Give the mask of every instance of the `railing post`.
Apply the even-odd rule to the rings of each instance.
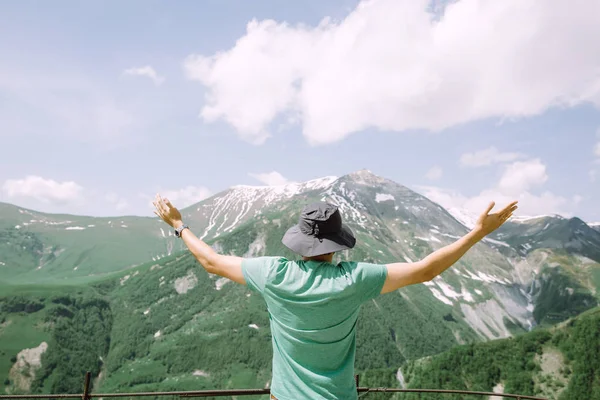
[[[90,390],[90,385],[91,373],[88,371],[85,376],[84,389],[82,400],[90,400],[90,394],[89,396]]]
[[[358,389],[359,385],[359,376],[357,373],[355,376],[355,381],[357,389]]]

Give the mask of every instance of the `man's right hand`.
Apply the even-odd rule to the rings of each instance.
[[[488,235],[497,229],[512,216],[513,212],[518,208],[517,205],[518,201],[514,201],[510,203],[501,210],[499,212],[490,214],[490,212],[496,203],[492,201],[485,212],[481,214],[476,223],[473,231],[482,236],[482,237]]]

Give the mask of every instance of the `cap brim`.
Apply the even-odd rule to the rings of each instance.
[[[312,236],[302,233],[298,225],[291,226],[283,236],[282,243],[291,250],[305,257],[311,257],[353,248],[356,242],[354,235],[350,228],[343,224],[340,232],[333,234],[324,235],[320,238],[316,238]]]

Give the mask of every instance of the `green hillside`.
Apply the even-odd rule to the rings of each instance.
[[[595,308],[553,328],[536,330],[519,337],[456,347],[442,354],[430,358],[412,361],[401,367],[409,388],[428,388],[489,391],[493,389],[507,393],[518,393],[528,395],[538,395],[560,400],[600,399],[600,308]],[[405,399],[436,399],[440,397],[412,394],[401,397]],[[461,397],[446,396],[447,399]]]
[[[163,257],[173,251],[182,250],[181,244],[169,236],[164,224],[154,218],[128,217],[103,218],[67,215],[47,214],[21,208],[0,202],[0,281],[17,284],[54,282],[58,284],[96,279],[108,273],[124,269],[151,259]]]
[[[93,371],[95,391],[186,390],[209,388],[263,387],[269,383],[271,354],[269,322],[264,301],[244,287],[206,273],[158,219],[139,217],[100,218],[45,214],[0,203],[0,392],[20,393],[79,392],[84,371]],[[452,268],[433,280],[384,295],[363,306],[358,324],[356,365],[362,385],[395,386],[403,379],[399,367],[420,366],[424,357],[436,356],[463,345],[474,345],[552,326],[597,306],[600,295],[599,232],[561,218],[552,218],[541,223],[518,222],[478,244]],[[356,249],[338,254],[337,259],[351,259],[382,263],[417,260],[460,237],[468,230],[441,206],[401,185],[363,170],[340,178],[328,178],[280,187],[234,187],[182,211],[194,231],[220,252],[247,257],[274,255],[296,257],[280,241],[286,229],[295,223],[299,211],[308,201],[325,200],[337,204],[358,239]]]
[[[206,274],[190,256],[169,257],[164,264],[149,263],[136,268],[127,280],[123,276],[82,287],[21,289],[19,294],[0,299],[0,351],[5,388],[12,392],[79,392],[83,374],[89,369],[96,376],[94,391],[195,390],[214,388],[244,388],[263,387],[269,382],[271,349],[267,314],[262,300],[242,286],[230,282],[222,284],[217,277]],[[581,393],[599,393],[600,353],[600,308],[595,308],[550,329],[538,329],[514,338],[457,346],[442,344],[451,335],[437,320],[452,319],[452,315],[438,315],[423,302],[412,310],[410,301],[398,309],[395,300],[401,294],[389,293],[362,308],[358,330],[357,373],[361,373],[361,385],[369,385],[398,387],[397,370],[400,365],[406,386],[490,391],[502,387],[504,391],[566,399],[581,399]],[[19,375],[7,373],[20,349],[38,347],[44,342],[49,345],[41,358],[41,368],[29,367]],[[396,398],[380,394],[375,398]]]
[[[103,370],[103,375],[95,390],[110,391],[172,390],[211,388],[262,387],[270,380],[271,343],[266,307],[263,301],[245,287],[208,275],[190,255],[166,258],[162,263],[149,263],[135,268],[126,275],[87,285],[40,289],[36,291],[14,290],[20,294],[5,297],[0,300],[0,317],[4,327],[0,335],[1,374],[7,377],[9,391],[19,391],[10,372],[18,351],[25,348],[36,348],[44,341],[49,345],[41,359],[41,367],[28,385],[21,385],[20,390],[33,392],[80,391],[80,376],[89,368],[96,376]],[[357,368],[362,371],[375,368],[400,366],[406,359],[442,352],[456,344],[453,332],[461,332],[463,337],[473,341],[478,339],[465,323],[453,318],[451,309],[439,309],[425,287],[409,288],[411,302],[399,293],[390,293],[365,306],[362,311],[358,332]],[[31,333],[28,337],[12,340],[26,327]],[[79,358],[79,363],[62,364],[60,360]]]

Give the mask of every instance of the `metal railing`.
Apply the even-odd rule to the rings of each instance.
[[[114,398],[164,396],[181,397],[212,397],[235,396],[265,395],[270,393],[270,389],[240,389],[218,390],[182,391],[158,392],[105,393],[91,393],[90,388],[90,381],[91,375],[88,371],[85,376],[84,386],[84,390],[82,394],[37,394],[15,395],[0,395],[0,400],[5,399],[73,399],[90,400],[94,398]],[[358,386],[358,374],[356,377],[358,393],[362,393],[363,396],[369,393],[426,393],[449,394],[457,394],[481,396],[495,396],[503,398],[510,398],[520,400],[548,400],[548,399],[540,397],[526,395],[490,392],[457,390],[433,389],[415,389],[383,388],[385,387],[376,388],[362,387]]]

